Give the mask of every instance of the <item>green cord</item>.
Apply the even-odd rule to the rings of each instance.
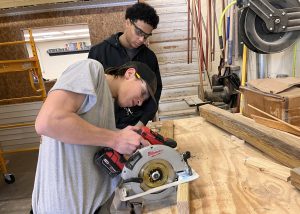
[[[221,15],[221,16],[218,28],[219,36],[222,36],[222,27],[223,19],[225,15],[225,14],[229,8],[235,4],[236,4],[237,1],[236,0],[232,1],[229,5],[226,6]]]

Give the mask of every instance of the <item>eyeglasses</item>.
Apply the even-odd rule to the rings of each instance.
[[[137,36],[145,37],[143,38],[146,39],[152,35],[152,33],[146,33],[137,26],[136,25],[134,22],[134,21],[131,20],[130,22],[131,22],[135,29],[135,32]]]
[[[147,88],[146,82],[143,81],[143,78],[142,80],[140,76],[136,71],[135,75],[137,79],[138,79],[142,82],[141,93],[141,97],[143,100],[147,100],[149,97],[150,96]]]

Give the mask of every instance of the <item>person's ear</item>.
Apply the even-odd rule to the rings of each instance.
[[[125,22],[125,28],[129,28],[131,24],[130,19],[126,19]]]
[[[125,79],[130,79],[136,76],[135,75],[136,70],[133,68],[128,68],[126,71],[124,77],[125,75]]]

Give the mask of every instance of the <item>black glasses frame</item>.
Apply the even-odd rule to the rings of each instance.
[[[130,21],[133,26],[134,26],[136,35],[144,37],[144,39],[146,39],[151,36],[152,36],[152,33],[148,33],[150,34],[144,32],[144,31],[137,26],[136,25],[132,19],[131,21]]]

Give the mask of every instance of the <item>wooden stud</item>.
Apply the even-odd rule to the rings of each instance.
[[[291,169],[282,165],[263,159],[254,157],[250,157],[245,159],[245,165],[248,166],[256,168],[263,172],[267,174],[269,174],[275,177],[285,181],[289,181],[290,179],[290,171]]]
[[[188,214],[190,213],[189,196],[189,183],[184,183],[179,185],[178,184],[177,195],[177,213],[180,214]]]

